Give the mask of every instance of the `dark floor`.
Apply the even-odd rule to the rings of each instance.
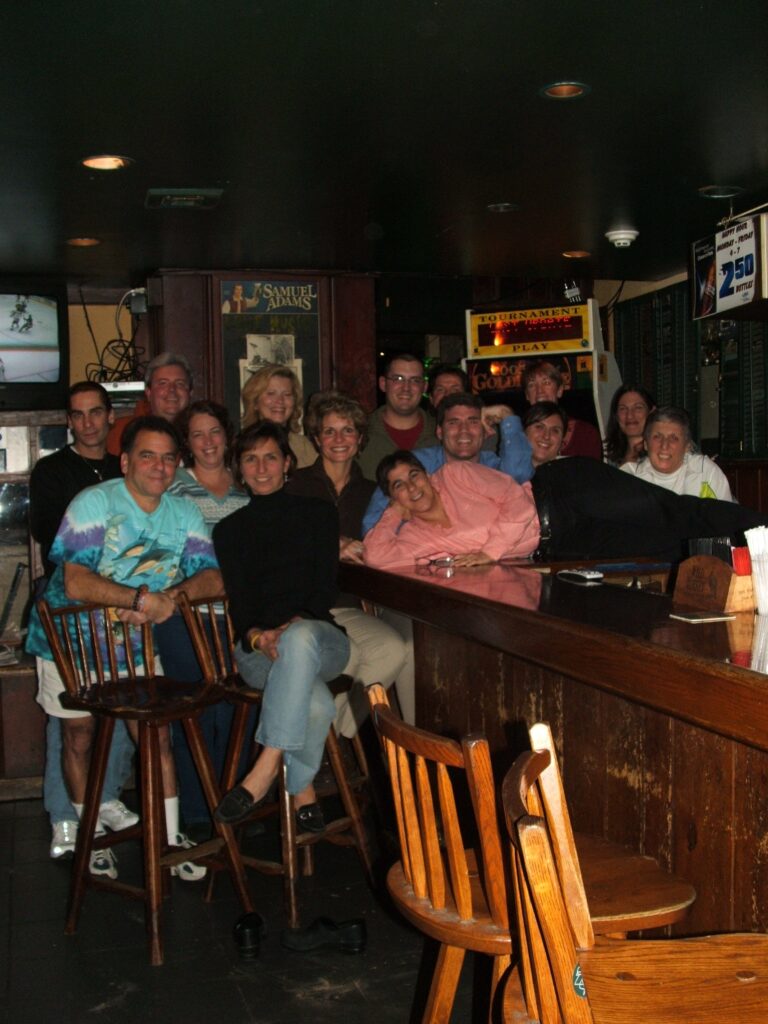
[[[127,1024],[152,1020],[188,1024],[221,1021],[231,1024],[275,1024],[282,1021],[357,1024],[420,1020],[433,950],[366,885],[354,849],[319,845],[315,877],[301,881],[303,924],[322,914],[338,921],[361,915],[368,925],[368,950],[359,956],[324,950],[302,955],[283,950],[278,939],[282,924],[282,879],[248,872],[255,904],[267,921],[268,933],[256,962],[241,962],[231,932],[242,911],[225,876],[219,878],[213,904],[203,902],[205,883],[189,884],[173,879],[173,894],[163,907],[165,965],[148,966],[142,904],[92,890],[87,894],[77,935],[67,936],[62,932],[70,866],[49,860],[50,826],[39,799],[0,804],[0,892],[6,925],[0,929],[0,1019],[22,1024],[68,1024],[72,1023]],[[452,1020],[472,1020],[472,957],[467,957]],[[136,843],[116,848],[122,877],[134,880],[140,861]],[[246,842],[269,845],[275,838],[269,834]]]

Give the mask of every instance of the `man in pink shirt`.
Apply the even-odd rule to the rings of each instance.
[[[378,484],[391,501],[379,522],[364,538],[364,559],[367,564],[378,567],[412,564],[417,558],[451,555],[456,566],[471,566],[491,563],[504,556],[526,557],[536,550],[539,540],[539,522],[530,484],[517,484],[511,477],[482,465],[466,461],[448,462],[429,478],[418,459],[411,452],[399,451],[383,458],[377,470]]]

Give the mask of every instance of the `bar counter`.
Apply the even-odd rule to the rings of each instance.
[[[527,744],[526,723],[539,719],[550,721],[561,756],[565,784],[575,828],[603,835],[653,856],[693,883],[699,895],[687,920],[673,930],[680,935],[711,931],[768,929],[768,677],[749,668],[754,617],[742,614],[731,622],[692,625],[670,619],[671,598],[619,585],[578,586],[531,567],[500,565],[456,572],[450,579],[439,571],[410,568],[394,573],[345,564],[340,571],[341,587],[414,619],[417,724],[449,736],[481,731],[488,737],[499,774]]]

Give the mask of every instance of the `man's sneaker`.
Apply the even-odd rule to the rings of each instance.
[[[53,826],[52,838],[50,846],[50,858],[55,859],[70,859],[73,855],[77,837],[79,823],[73,819],[56,822]]]
[[[113,831],[121,831],[138,824],[139,816],[127,808],[120,800],[115,799],[99,805],[99,824],[108,828]]]
[[[186,861],[171,867],[171,874],[185,881],[196,881],[201,880],[206,877],[207,871],[206,867],[190,861]],[[179,848],[187,850],[193,849],[197,846],[189,837],[182,833],[177,833],[174,839],[173,843],[169,844],[171,848]]]
[[[118,875],[116,857],[111,849],[107,848],[92,851],[90,859],[90,873],[96,876],[105,876],[113,880],[117,879]]]

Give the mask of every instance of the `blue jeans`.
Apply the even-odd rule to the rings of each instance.
[[[63,778],[62,757],[61,719],[47,715],[46,738],[46,751],[43,790],[44,808],[48,812],[52,826],[62,821],[78,821],[78,816],[73,807]],[[101,801],[103,803],[119,798],[122,788],[130,774],[135,747],[122,720],[116,723],[109,755]]]
[[[259,652],[244,653],[240,647],[237,651],[238,668],[248,686],[265,691],[256,736],[259,744],[283,750],[287,769],[287,785],[290,795],[298,794],[311,784],[321,764],[325,741],[336,713],[333,697],[325,684],[343,671],[349,658],[350,646],[346,635],[330,623],[314,620],[298,620],[288,627],[278,641],[278,657],[274,662]]]
[[[181,614],[175,614],[169,619],[154,628],[154,636],[165,676],[181,682],[198,682],[202,677],[202,672]],[[175,721],[170,724],[181,812],[186,825],[205,823],[210,824],[210,812],[202,790],[197,770],[181,722]],[[221,701],[204,709],[197,717],[217,780],[221,779],[225,762],[234,708],[228,701]],[[247,744],[242,751],[238,772],[238,780],[246,771],[251,756]],[[227,641],[223,616],[217,618],[217,627],[226,650]],[[249,728],[254,725],[256,713],[255,708],[249,720]]]

